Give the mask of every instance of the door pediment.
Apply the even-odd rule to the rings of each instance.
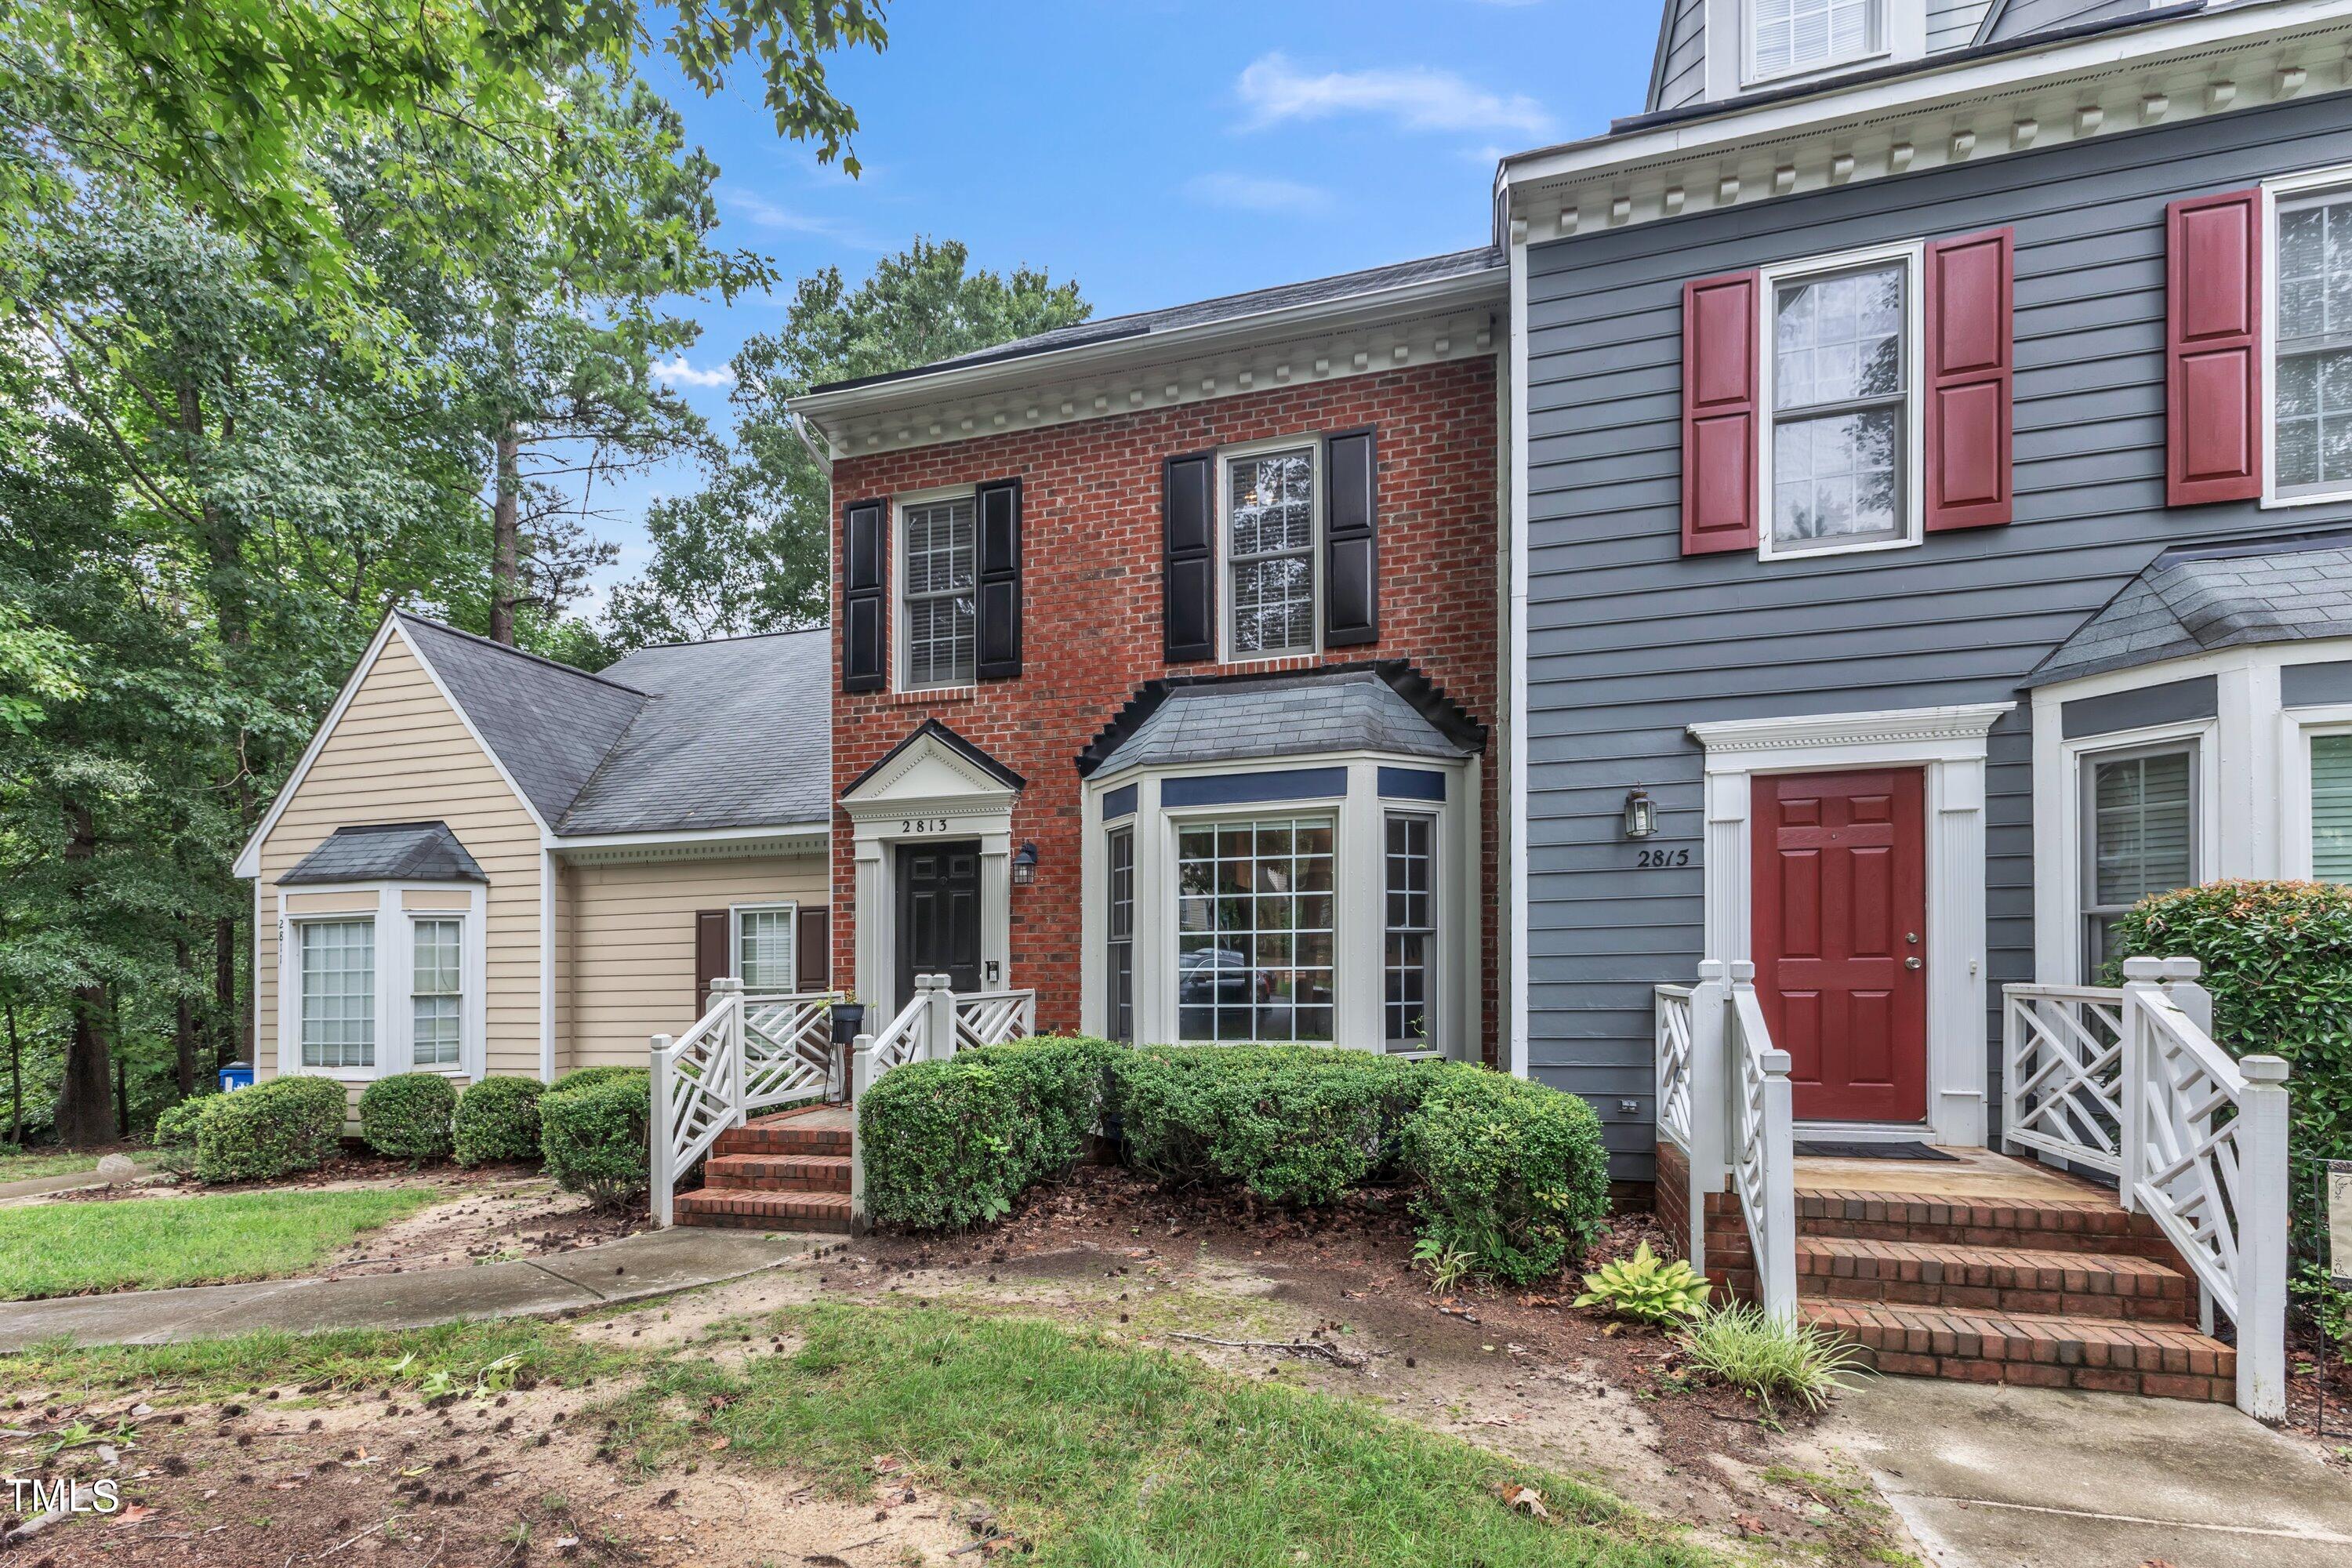
[[[919,727],[844,791],[840,803],[855,820],[902,814],[919,807],[1004,810],[1024,785],[1021,777],[935,719]]]

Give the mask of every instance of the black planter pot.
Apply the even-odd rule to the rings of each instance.
[[[864,1004],[857,1003],[837,1003],[831,1009],[833,1040],[837,1045],[849,1046],[863,1029],[866,1009]]]

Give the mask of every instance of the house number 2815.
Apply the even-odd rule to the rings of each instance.
[[[938,817],[901,819],[900,831],[902,835],[938,833],[948,831],[950,825],[948,819]]]
[[[1667,868],[1687,867],[1690,863],[1690,851],[1687,847],[1644,849],[1637,851],[1637,868]]]

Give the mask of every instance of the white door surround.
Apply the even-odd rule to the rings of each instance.
[[[1914,767],[1924,770],[1927,913],[1927,1133],[1935,1143],[1980,1148],[1988,1134],[1985,874],[1985,782],[1988,731],[2014,703],[1988,703],[1924,709],[1696,723],[1687,731],[1706,749],[1705,957],[1726,960],[1750,960],[1750,826],[1754,779],[1759,775]],[[1837,1123],[1839,1136],[1864,1139],[1897,1131]],[[1899,1129],[1900,1136],[1918,1137],[1920,1128]]]
[[[867,1007],[868,1026],[878,1031],[908,999],[896,995],[896,894],[892,850],[901,844],[978,839],[981,852],[981,960],[990,990],[1015,987],[1009,952],[1010,860],[1013,849],[1010,813],[1020,788],[989,769],[936,728],[919,731],[843,795],[841,805],[851,819],[855,861],[854,993]]]

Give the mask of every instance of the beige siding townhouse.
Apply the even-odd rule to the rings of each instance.
[[[493,1073],[551,1078],[583,1065],[645,1064],[651,1035],[683,1033],[699,1015],[710,979],[734,975],[756,994],[829,990],[826,860],[830,754],[826,635],[817,631],[649,648],[591,675],[402,612],[389,616],[236,866],[256,889],[256,1074],[320,1072],[353,1086],[404,1070],[439,1070],[467,1081]]]

